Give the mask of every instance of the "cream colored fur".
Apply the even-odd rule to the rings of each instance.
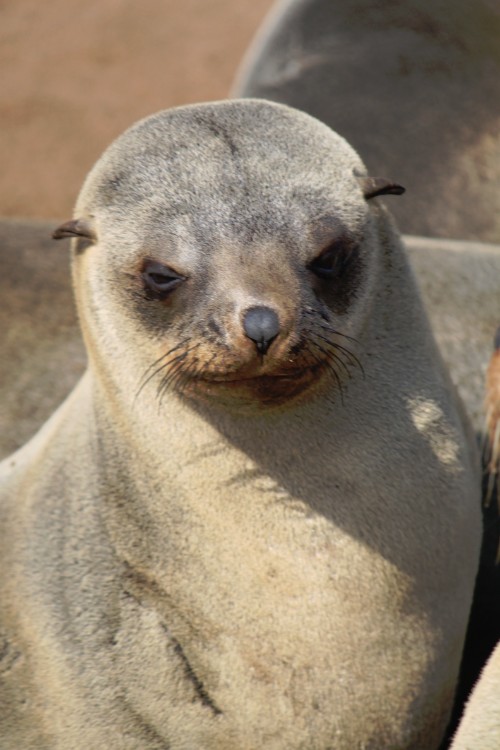
[[[195,106],[158,114],[132,128],[110,147],[86,180],[74,216],[87,221],[98,239],[86,249],[74,242],[73,271],[77,303],[89,358],[88,371],[65,403],[31,442],[1,465],[2,706],[0,734],[4,750],[135,749],[273,750],[436,749],[444,732],[451,707],[478,560],[480,523],[477,459],[431,333],[398,235],[378,199],[366,202],[352,170],[364,168],[351,148],[323,124],[288,108],[255,100]],[[230,372],[270,373],[294,359],[293,341],[316,337],[326,322],[358,342],[343,338],[364,368],[350,366],[350,381],[339,366],[344,396],[333,377],[277,408],[251,399],[252,383],[240,386],[245,405],[230,394],[206,400],[184,397],[171,386],[160,401],[157,395],[160,372],[141,388],[155,361],[180,341],[206,348],[205,370],[231,362]],[[359,247],[363,265],[347,310],[341,314],[312,287],[317,284],[307,267],[340,222]],[[283,328],[262,364],[241,330],[242,314],[255,303],[278,309]],[[189,277],[166,308],[140,295],[143,258],[154,257]],[[209,338],[205,325],[210,318],[217,324]]]
[[[451,746],[451,750],[497,750],[500,746],[500,645],[498,645],[486,665],[467,705],[457,733]]]

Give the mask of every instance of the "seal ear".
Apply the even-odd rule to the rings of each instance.
[[[368,200],[377,196],[387,194],[400,195],[405,192],[405,188],[398,184],[389,181],[383,178],[364,176],[365,177],[356,176],[359,183],[360,183],[365,199]]]
[[[92,241],[96,239],[96,237],[92,227],[89,221],[84,219],[77,219],[73,220],[69,220],[58,227],[52,234],[52,238],[57,240],[69,237],[82,237]]]

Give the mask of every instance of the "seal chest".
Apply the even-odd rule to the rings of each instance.
[[[73,236],[73,279],[90,368],[76,390],[32,443],[2,467],[6,533],[15,537],[7,563],[16,573],[4,579],[5,628],[28,668],[10,671],[5,688],[12,703],[28,699],[42,718],[37,742],[48,747],[254,748],[323,750],[361,747],[438,748],[451,708],[477,562],[479,539],[479,498],[475,462],[394,227],[376,196],[403,190],[394,183],[368,177],[359,158],[341,138],[312,118],[283,106],[252,100],[201,105],[164,112],[140,122],[114,142],[88,176],[72,219],[56,231],[56,236]],[[12,748],[37,725],[34,716],[20,712],[4,731]],[[43,679],[45,665],[52,665],[49,685]]]

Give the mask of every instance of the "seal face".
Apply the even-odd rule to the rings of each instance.
[[[363,283],[363,264],[358,243],[342,235],[328,240],[325,248],[319,243],[313,248],[318,254],[309,261],[291,268],[286,253],[289,248],[279,235],[272,238],[254,239],[247,249],[235,236],[224,261],[225,271],[237,277],[243,254],[262,253],[262,260],[255,269],[248,268],[244,287],[233,283],[227,291],[220,289],[220,280],[203,268],[185,272],[147,258],[140,278],[134,278],[137,313],[147,327],[164,331],[167,338],[166,349],[145,372],[140,389],[159,376],[158,391],[159,396],[172,386],[179,392],[191,397],[258,403],[270,407],[279,405],[322,383],[340,390],[359,360],[353,350],[355,343],[352,336],[343,332],[349,323],[346,317],[357,290]],[[283,256],[281,268],[269,268],[261,243],[270,255],[280,243]],[[254,287],[265,289],[266,284],[270,290],[254,292]]]
[[[360,369],[355,340],[362,310],[369,302],[377,261],[370,215],[358,174],[364,173],[358,158],[344,141],[307,116],[308,134],[296,128],[283,137],[291,114],[285,109],[255,103],[248,107],[248,118],[235,128],[228,110],[205,106],[194,112],[176,111],[146,121],[127,132],[107,153],[89,177],[77,207],[77,220],[62,226],[54,236],[87,236],[98,256],[88,285],[95,298],[104,292],[116,304],[115,315],[137,328],[144,341],[155,342],[137,386],[140,393],[155,383],[159,400],[171,387],[189,398],[215,400],[227,404],[268,408],[281,405],[322,386],[341,393],[352,372]],[[365,179],[367,198],[383,192],[385,186]],[[86,252],[77,242],[76,257]],[[386,192],[396,192],[388,182]]]

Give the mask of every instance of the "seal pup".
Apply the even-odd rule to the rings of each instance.
[[[322,120],[349,140],[374,174],[397,174],[412,194],[393,207],[400,230],[407,234],[500,243],[500,5],[490,0],[402,0],[382,3],[371,0],[285,0],[276,3],[252,44],[233,87],[233,96],[256,96],[292,105]]]
[[[250,100],[199,105],[160,113],[137,124],[113,143],[87,177],[72,220],[57,229],[56,237],[72,236],[73,285],[90,367],[74,391],[33,440],[1,465],[2,705],[9,707],[0,717],[3,748],[172,748],[351,750],[356,747],[438,748],[452,704],[479,553],[480,513],[476,454],[433,338],[397,232],[377,195],[402,192],[394,183],[368,177],[357,154],[324,124],[285,106]]]

